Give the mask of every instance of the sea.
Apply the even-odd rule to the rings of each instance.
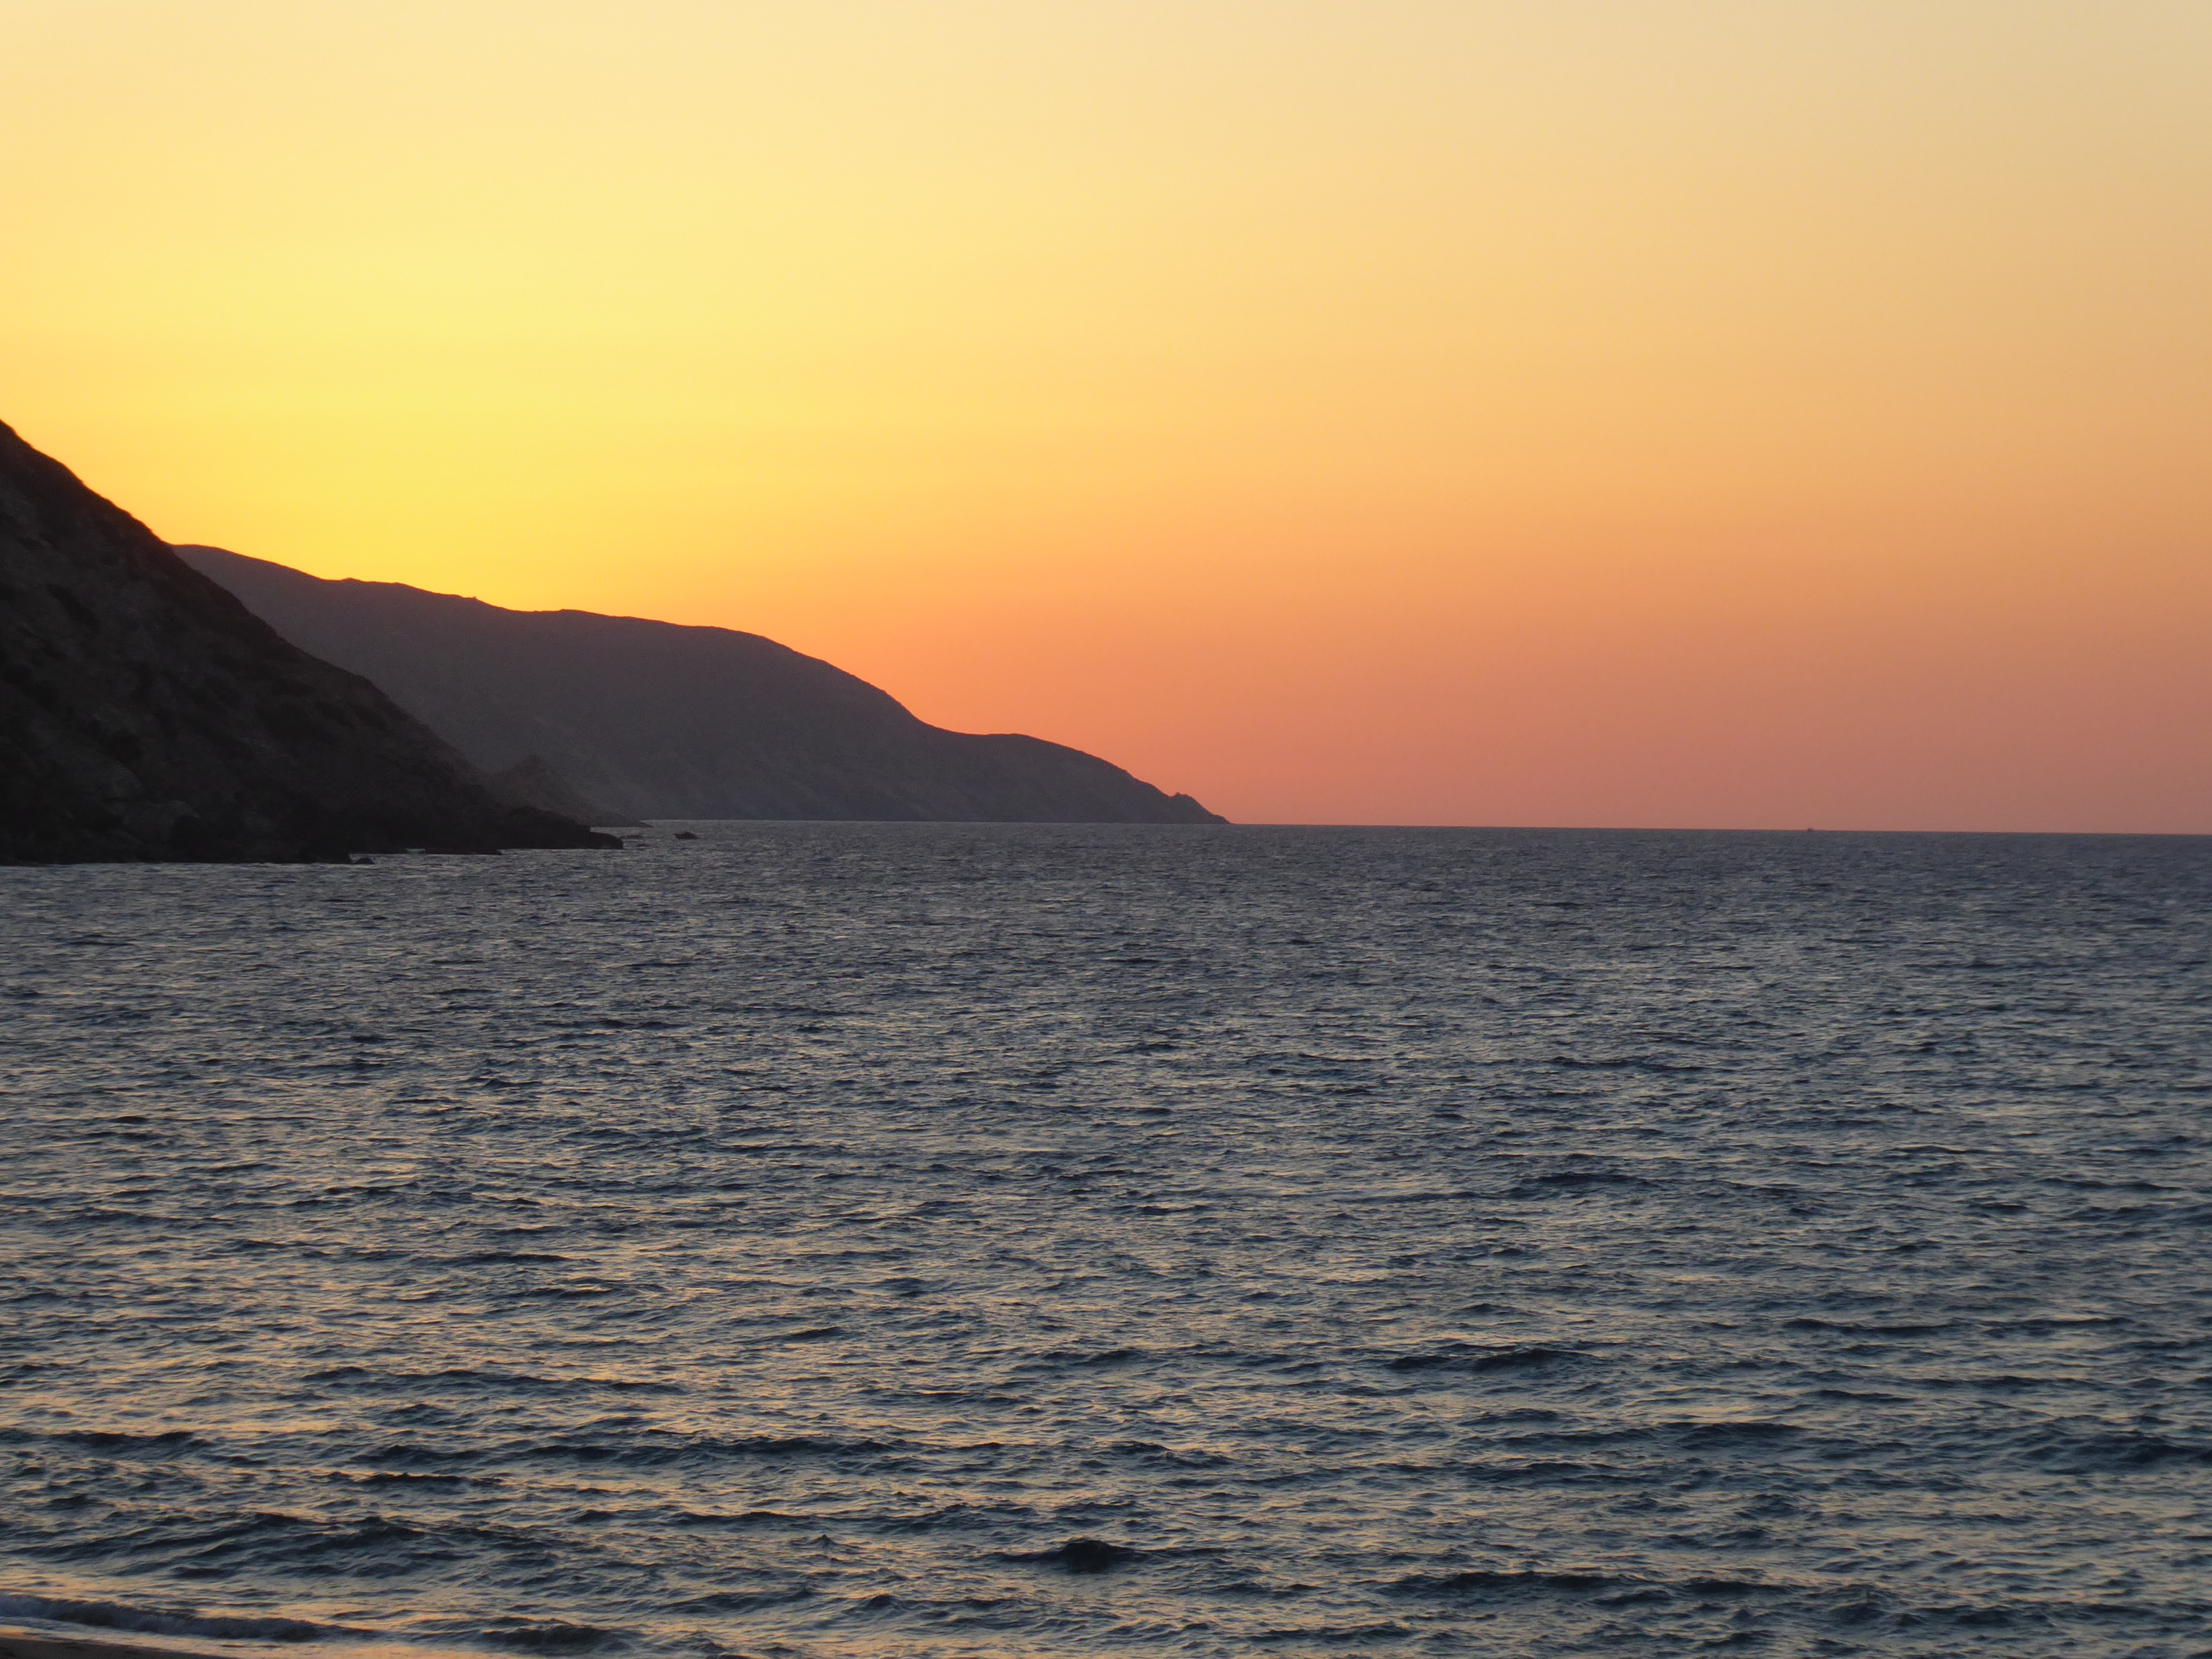
[[[544,1656],[952,1656],[2212,1655],[2212,837],[696,823],[654,824],[623,851],[389,857],[348,866],[89,866],[0,871],[0,1623],[58,1634],[340,1659],[371,1647]]]

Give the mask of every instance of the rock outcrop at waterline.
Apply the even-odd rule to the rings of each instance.
[[[0,425],[0,863],[342,859],[349,854],[420,848],[476,852],[526,847],[619,847],[619,841],[544,811],[500,800],[465,759],[367,681],[307,654],[179,558],[146,527]]]
[[[531,754],[514,765],[488,773],[485,780],[495,795],[511,805],[535,807],[585,824],[621,828],[642,828],[639,818],[586,799],[538,756]]]
[[[1169,795],[1098,757],[1028,736],[959,734],[926,724],[885,692],[847,672],[755,634],[574,611],[522,612],[392,583],[327,580],[210,547],[179,547],[179,552],[305,650],[366,676],[485,770],[507,776],[523,768],[531,787],[631,817],[1217,823],[1223,821],[1188,795]]]

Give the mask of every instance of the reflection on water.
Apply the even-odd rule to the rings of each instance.
[[[76,1616],[203,1639],[285,1635],[263,1620],[535,1652],[967,1655],[1680,1652],[1722,1643],[1790,1652],[2194,1653],[2212,1607],[2202,1498],[2212,1455],[2206,1134],[2212,847],[2199,840],[730,824],[606,854],[382,860],[372,867],[0,871],[0,1149],[11,1206],[0,1346],[0,1615]]]

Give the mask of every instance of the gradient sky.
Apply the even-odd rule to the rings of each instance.
[[[0,0],[0,416],[172,538],[532,608],[569,606],[754,629],[860,672],[938,723],[1073,742],[1244,821],[2212,831],[2212,6],[2201,0]]]

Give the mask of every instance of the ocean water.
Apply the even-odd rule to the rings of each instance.
[[[666,825],[623,853],[385,859],[368,867],[112,867],[1,871],[0,1614],[222,1643],[396,1641],[554,1655],[2212,1654],[2212,839],[757,824]]]

